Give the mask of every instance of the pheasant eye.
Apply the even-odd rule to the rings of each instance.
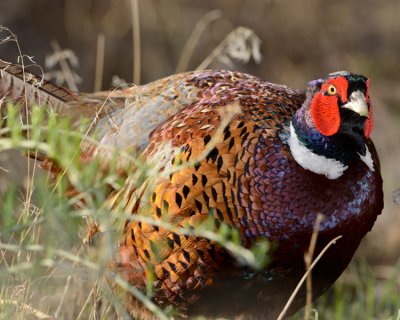
[[[330,95],[335,95],[337,92],[337,90],[335,86],[334,85],[330,85],[327,90],[327,93]]]

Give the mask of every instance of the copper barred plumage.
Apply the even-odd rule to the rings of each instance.
[[[43,95],[45,104],[58,106],[57,112],[76,121],[83,117],[98,118],[93,128],[101,143],[113,145],[125,150],[137,150],[150,160],[157,158],[163,175],[151,184],[149,204],[127,198],[122,204],[131,214],[144,214],[158,221],[166,220],[181,227],[195,226],[212,216],[217,226],[223,223],[238,230],[244,246],[249,247],[261,238],[273,243],[272,261],[264,271],[257,273],[237,264],[228,252],[214,242],[198,236],[179,234],[161,226],[132,220],[126,222],[123,239],[119,247],[119,257],[111,266],[138,288],[145,290],[149,272],[154,272],[154,301],[161,306],[174,305],[186,316],[199,315],[230,318],[241,316],[247,319],[273,319],[278,314],[304,269],[304,254],[308,247],[317,213],[325,214],[318,234],[317,253],[338,234],[343,236],[325,255],[314,271],[314,298],[323,293],[345,269],[363,237],[372,227],[383,206],[382,183],[377,155],[369,136],[373,124],[368,79],[346,72],[334,73],[310,83],[307,91],[292,89],[241,72],[201,70],[174,75],[145,85],[111,92],[111,100],[106,99],[109,93],[82,94],[70,92],[46,83],[36,89],[40,92],[27,100],[31,103]],[[1,64],[0,95],[13,100],[23,92],[13,88],[21,78],[19,67]],[[137,318],[148,317],[140,303],[130,296],[129,311]],[[87,150],[86,162],[97,154],[103,156],[107,151],[99,148]],[[293,312],[304,304],[304,294],[300,294],[292,307]],[[116,202],[115,193],[110,192],[110,203]],[[127,195],[132,191],[127,183]]]

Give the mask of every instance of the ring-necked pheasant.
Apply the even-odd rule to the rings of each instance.
[[[86,94],[74,93],[46,82],[34,87],[39,79],[33,76],[26,77],[26,93],[23,84],[21,67],[1,62],[0,96],[18,101],[25,93],[29,105],[35,102],[51,108],[76,122],[83,117],[97,118],[93,128],[102,143],[128,150],[137,150],[150,159],[159,159],[161,169],[168,173],[151,185],[149,202],[145,205],[127,200],[123,205],[129,212],[147,215],[157,221],[165,219],[180,226],[193,226],[211,216],[219,223],[224,223],[239,231],[243,245],[249,247],[261,238],[276,244],[270,265],[261,272],[253,272],[237,264],[228,252],[212,241],[200,237],[178,234],[160,226],[130,220],[125,224],[124,238],[118,249],[120,258],[112,265],[134,285],[141,289],[146,288],[146,278],[151,268],[155,276],[153,301],[162,306],[175,305],[188,315],[224,316],[230,318],[240,314],[246,319],[275,317],[304,270],[304,254],[308,247],[317,213],[325,214],[320,226],[316,251],[320,251],[329,241],[339,235],[343,236],[324,256],[314,271],[314,298],[325,291],[343,271],[351,259],[361,240],[372,227],[383,206],[382,182],[377,154],[370,138],[373,122],[369,93],[369,79],[347,72],[330,73],[326,78],[310,81],[306,92],[271,83],[247,74],[227,71],[198,71],[179,74],[141,86],[108,93]],[[86,161],[97,154],[102,155],[107,152],[100,148],[89,148],[84,151]],[[130,299],[130,311],[139,318],[143,309],[136,300]],[[302,306],[304,296],[300,295],[292,310]],[[223,124],[226,114],[230,120]],[[105,100],[111,94],[112,101]]]

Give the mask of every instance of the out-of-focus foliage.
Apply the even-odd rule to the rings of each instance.
[[[84,119],[78,128],[70,129],[67,119],[60,119],[53,113],[48,114],[44,108],[34,108],[30,116],[31,125],[21,125],[19,119],[19,108],[10,104],[5,114],[6,126],[0,126],[0,151],[16,149],[29,154],[33,158],[47,156],[52,160],[57,176],[38,177],[24,196],[24,201],[20,206],[16,202],[15,188],[12,184],[0,199],[0,319],[16,316],[24,320],[25,314],[33,314],[31,302],[43,313],[70,319],[80,318],[95,318],[93,311],[106,318],[122,317],[125,311],[121,307],[124,298],[115,287],[121,286],[143,301],[163,319],[167,319],[161,310],[149,300],[153,293],[152,282],[148,282],[148,297],[122,279],[117,272],[113,273],[108,266],[117,254],[117,245],[121,237],[124,222],[130,218],[172,230],[178,233],[207,238],[225,248],[241,264],[261,270],[266,264],[268,257],[268,244],[263,240],[248,250],[242,246],[238,231],[223,223],[217,225],[212,217],[194,226],[181,226],[167,219],[156,221],[143,210],[133,216],[119,206],[111,208],[108,198],[111,188],[117,192],[127,183],[135,185],[134,189],[142,188],[149,181],[157,178],[160,173],[153,161],[144,161],[132,153],[123,152],[112,146],[100,145],[111,153],[106,166],[104,159],[94,158],[89,164],[81,160],[81,144],[98,146],[96,139],[85,135],[89,124]],[[91,246],[84,242],[95,223],[102,231],[94,235],[98,242]],[[142,202],[147,203],[150,192],[144,191]],[[35,176],[36,162],[30,165],[31,176]],[[67,302],[78,293],[79,299],[74,302]],[[151,248],[155,252],[160,249],[156,244]],[[126,182],[123,178],[126,173],[131,180]]]

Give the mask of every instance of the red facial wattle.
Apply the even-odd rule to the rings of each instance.
[[[320,133],[326,136],[330,136],[336,134],[339,129],[341,120],[339,111],[338,98],[336,95],[325,95],[330,85],[334,85],[337,90],[343,101],[347,101],[347,94],[348,82],[345,77],[338,77],[328,81],[322,85],[321,90],[314,96],[311,107],[311,114],[313,118],[316,127]]]
[[[368,111],[368,117],[366,121],[365,120],[364,131],[364,136],[367,138],[369,138],[371,134],[373,127],[373,114],[371,105],[370,101],[369,90],[369,78],[366,83],[366,92],[365,97],[366,95],[366,101],[368,105],[369,110]]]
[[[314,97],[311,107],[311,114],[313,118],[316,127],[320,133],[326,136],[330,136],[334,134],[339,130],[340,124],[340,117],[338,105],[338,98],[334,96],[328,97],[319,92]]]

